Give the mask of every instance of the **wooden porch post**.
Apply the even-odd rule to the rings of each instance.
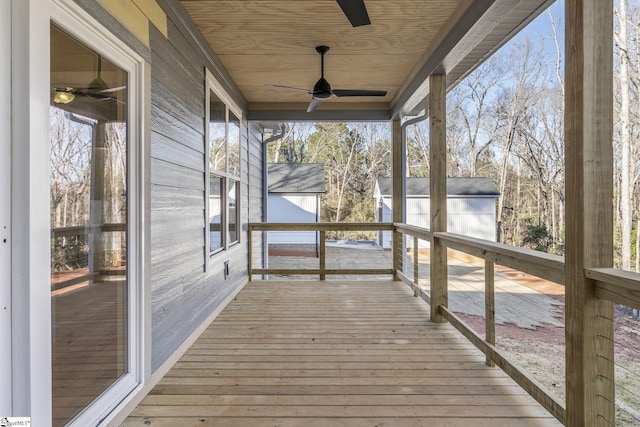
[[[93,126],[92,135],[91,172],[90,191],[89,222],[91,229],[89,233],[89,273],[95,273],[93,280],[98,281],[102,281],[102,270],[105,269],[106,249],[105,235],[99,228],[105,224],[104,214],[105,208],[105,172],[106,152],[105,141],[107,137],[106,132],[106,121],[100,120]]]
[[[447,232],[447,201],[446,180],[447,176],[446,163],[446,75],[431,75],[429,82],[430,145],[430,228],[432,232]],[[448,306],[447,263],[447,248],[440,244],[438,240],[432,237],[430,244],[430,293],[431,320],[435,322],[445,322],[444,318],[439,311],[439,306]]]
[[[612,0],[566,0],[566,62],[565,135],[566,187],[566,245],[565,268],[566,302],[566,425],[577,426],[615,425],[615,411],[613,354],[613,304],[596,298],[594,281],[586,279],[584,269],[590,267],[611,267],[613,254],[613,220],[612,216],[613,172],[612,136],[613,132],[613,86],[612,82],[613,62],[613,7]]]
[[[397,223],[405,223],[404,209],[406,190],[406,148],[402,136],[402,129],[400,120],[393,120],[392,133],[392,222]],[[393,229],[392,234],[393,280],[400,280],[395,271],[402,270],[403,248],[402,234]]]

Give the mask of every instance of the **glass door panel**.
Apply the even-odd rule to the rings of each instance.
[[[127,73],[53,24],[51,30],[50,182],[52,348],[53,426],[63,426],[71,421],[129,371],[128,360],[128,297],[127,172],[128,137],[127,132]]]

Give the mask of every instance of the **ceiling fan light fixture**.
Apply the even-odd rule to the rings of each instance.
[[[69,91],[59,90],[57,90],[54,95],[54,100],[53,98],[54,103],[59,104],[68,104],[70,103],[75,99],[75,95]]]

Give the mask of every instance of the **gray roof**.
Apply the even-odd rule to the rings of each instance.
[[[496,196],[500,194],[494,183],[489,178],[483,177],[451,177],[447,179],[447,195],[454,195]],[[429,196],[430,192],[429,178],[422,178],[410,177],[406,179],[406,192],[407,196]],[[387,177],[381,177],[377,179],[377,185],[382,196],[390,196],[392,192],[392,179]]]
[[[271,193],[325,193],[324,170],[324,164],[300,163],[293,164],[287,163],[272,163],[268,165],[268,191]]]

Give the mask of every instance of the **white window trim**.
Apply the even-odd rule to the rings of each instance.
[[[237,238],[234,242],[230,242],[228,229],[229,223],[228,188],[228,182],[230,179],[236,181],[241,194],[242,192],[242,165],[243,117],[241,108],[233,100],[224,89],[209,70],[205,68],[206,78],[205,115],[205,171],[206,175],[205,192],[205,231],[205,272],[209,261],[220,253],[224,253],[231,248],[240,244],[241,240],[241,198],[237,198],[236,203],[236,232]],[[225,173],[210,170],[209,159],[209,143],[210,139],[209,130],[210,113],[209,108],[211,90],[225,104],[226,108],[225,117],[227,125],[227,133],[228,135],[229,115],[229,110],[238,118],[240,125],[240,129],[239,172],[237,176],[228,172],[229,166],[229,162],[228,141],[227,140],[226,167]],[[222,214],[223,220],[223,226],[226,226],[226,230],[223,234],[224,240],[222,247],[214,252],[210,250],[209,223],[210,214],[209,209],[210,185],[210,178],[211,174],[224,178],[225,188],[222,195],[221,205],[224,210]]]
[[[143,228],[144,172],[148,166],[144,162],[143,149],[146,138],[146,89],[144,84],[146,69],[145,61],[71,0],[11,0],[12,93],[24,93],[23,97],[12,97],[12,201],[13,234],[12,251],[12,365],[13,375],[12,392],[13,400],[11,413],[17,416],[31,416],[32,425],[50,426],[52,420],[51,363],[51,299],[49,287],[41,285],[50,281],[49,166],[50,23],[54,23],[129,72],[129,91],[130,95],[128,133],[130,139],[128,159],[129,175],[129,236],[130,266],[128,272],[130,283],[128,298],[132,315],[129,321],[129,373],[113,385],[69,425],[86,426],[108,421],[142,385],[145,356],[144,324],[145,310],[148,303],[144,298],[145,268],[143,262]]]

